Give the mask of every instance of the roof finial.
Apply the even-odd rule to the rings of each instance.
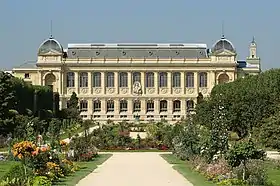
[[[255,43],[255,36],[253,36],[252,43]]]
[[[53,38],[52,31],[52,21],[51,19],[50,26],[50,38],[52,39]]]
[[[225,37],[224,32],[224,21],[222,21],[222,39],[226,38]]]

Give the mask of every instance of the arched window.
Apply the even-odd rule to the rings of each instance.
[[[107,112],[114,112],[114,101],[112,100],[108,100],[107,103]]]
[[[126,72],[123,72],[119,73],[119,87],[128,87],[128,74]]]
[[[88,101],[86,100],[81,100],[80,103],[80,110],[84,112],[87,111],[88,111]]]
[[[229,76],[226,74],[223,74],[219,75],[218,79],[218,83],[220,84],[229,82]]]
[[[133,112],[140,112],[141,110],[141,101],[139,100],[135,100],[133,103]]]
[[[152,100],[148,100],[147,103],[147,112],[154,112],[154,101]]]
[[[187,110],[195,108],[194,107],[194,101],[192,100],[187,100],[186,104],[187,108]]]
[[[128,106],[127,100],[120,100],[120,112],[127,112],[127,108],[128,110],[127,106]]]
[[[67,72],[67,87],[75,87],[75,76],[74,72]]]
[[[93,112],[101,112],[101,101],[99,100],[94,100],[93,103]]]
[[[167,81],[168,83],[167,77],[167,73],[165,72],[160,72],[159,75],[159,87],[167,87]]]
[[[141,73],[139,72],[134,72],[133,75],[133,85],[137,80],[137,82],[141,82]]]
[[[160,103],[160,112],[167,112],[167,101],[165,100],[161,100]]]
[[[99,72],[93,72],[92,76],[93,78],[93,82],[92,80],[93,86],[94,87],[101,87],[101,73]]]
[[[181,101],[180,100],[176,100],[174,101],[173,102],[173,112],[180,112],[181,110]]]
[[[107,87],[114,87],[114,73],[112,72],[108,72],[107,75],[107,81],[106,84],[107,82]]]
[[[173,87],[181,87],[181,76],[180,72],[177,72],[173,73]]]
[[[207,87],[207,73],[205,72],[200,72],[199,75],[199,87]]]
[[[146,75],[146,87],[154,87],[154,73],[152,72],[147,72]]]
[[[194,86],[194,73],[192,72],[187,72],[186,75],[186,87],[191,88],[195,87]]]
[[[88,73],[86,72],[81,72],[80,75],[80,87],[88,87]]]

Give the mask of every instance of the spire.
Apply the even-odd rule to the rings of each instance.
[[[53,37],[52,32],[52,21],[51,19],[50,26],[50,39],[54,38]]]
[[[256,43],[255,40],[255,38],[254,35],[251,43]]]
[[[224,39],[225,38],[224,31],[224,21],[222,21],[222,37],[220,38]]]

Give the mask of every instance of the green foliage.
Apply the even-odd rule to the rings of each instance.
[[[217,183],[218,186],[247,186],[246,182],[245,181],[234,178],[232,178],[223,180],[222,181]]]
[[[25,185],[25,183],[29,182],[29,178],[33,176],[32,170],[28,169],[27,170],[27,174],[25,174],[25,172],[24,168],[22,164],[17,164],[13,166],[12,166],[8,172],[1,178],[1,180],[6,182],[6,185],[12,184],[13,182],[13,185],[20,186],[22,185],[23,186]]]
[[[47,177],[43,176],[36,176],[35,178],[34,176],[33,182],[33,186],[50,186],[53,184],[51,182]]]

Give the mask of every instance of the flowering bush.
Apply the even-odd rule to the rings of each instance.
[[[31,157],[34,151],[36,151],[36,145],[29,141],[24,141],[14,144],[12,150],[13,156],[18,158],[21,159],[29,157]]]
[[[206,176],[209,180],[220,181],[224,179],[230,178],[230,173],[231,171],[227,163],[224,159],[220,159],[215,162],[211,164],[209,164],[206,170],[205,174]]]

